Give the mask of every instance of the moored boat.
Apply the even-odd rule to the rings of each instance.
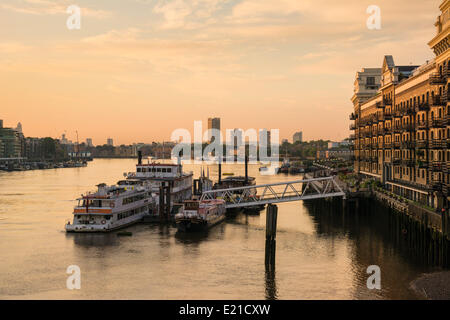
[[[128,226],[137,222],[154,209],[156,201],[156,196],[152,195],[149,186],[141,180],[120,180],[116,185],[108,186],[104,183],[97,185],[98,189],[96,192],[88,193],[78,199],[78,204],[74,209],[72,223],[68,222],[65,227],[66,232],[107,232]]]
[[[199,201],[193,200],[185,201],[183,210],[175,216],[175,219],[178,230],[182,232],[201,231],[205,230],[225,220],[225,211],[226,213],[225,201],[220,199],[215,199],[213,200],[205,200]]]

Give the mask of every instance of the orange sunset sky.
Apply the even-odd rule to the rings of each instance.
[[[222,118],[222,128],[280,129],[280,138],[291,138],[294,132],[301,130],[305,140],[318,139],[340,140],[347,137],[355,72],[364,67],[381,67],[383,55],[392,54],[397,65],[421,64],[434,57],[427,44],[435,34],[434,22],[439,12],[440,0],[340,0],[75,0],[1,0],[0,5],[0,115],[6,126],[15,126],[20,120],[26,136],[45,136],[58,137],[65,131],[69,139],[75,140],[78,129],[81,142],[90,136],[95,144],[105,144],[107,136],[114,138],[115,144],[169,140],[173,129],[182,128],[193,130],[193,120],[203,120],[204,128],[208,117],[215,116]],[[81,30],[70,30],[66,27],[67,7],[74,4],[82,8]],[[367,7],[373,3],[381,8],[382,30],[367,30]]]

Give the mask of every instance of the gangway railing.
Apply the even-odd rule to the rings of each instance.
[[[335,197],[341,197],[345,198],[345,193],[335,180],[335,177],[332,176],[328,177],[323,177],[284,182],[250,186],[211,190],[203,192],[201,196],[200,200],[217,199],[225,199],[227,208],[232,208],[247,207],[286,202],[324,198]]]

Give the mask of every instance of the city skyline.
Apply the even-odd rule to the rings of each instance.
[[[104,141],[113,135],[117,144],[126,144],[138,141],[168,141],[172,131],[178,128],[192,129],[195,120],[202,120],[205,128],[208,114],[220,117],[224,128],[280,129],[280,139],[290,138],[301,127],[306,140],[342,140],[350,134],[347,123],[335,119],[345,119],[353,106],[348,98],[355,72],[363,66],[379,67],[382,55],[394,55],[400,65],[419,64],[434,57],[426,44],[434,30],[433,22],[438,12],[439,1],[421,2],[379,1],[382,19],[382,30],[368,30],[366,26],[368,2],[351,0],[338,3],[283,0],[283,6],[275,6],[267,1],[199,1],[157,2],[130,0],[92,3],[84,0],[76,1],[82,9],[81,30],[68,30],[66,26],[68,1],[10,1],[0,4],[0,18],[7,27],[0,30],[1,73],[0,82],[5,92],[0,99],[2,114],[7,126],[20,121],[27,130],[27,136],[59,136],[65,130],[72,140],[77,129],[83,142],[88,137],[96,141]]]

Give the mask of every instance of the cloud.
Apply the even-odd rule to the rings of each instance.
[[[39,0],[19,0],[12,4],[0,4],[0,9],[2,9],[18,13],[34,15],[49,15],[66,14],[67,7],[73,4],[68,1],[61,1]],[[86,7],[81,7],[82,15],[90,17],[101,18],[105,18],[110,16],[112,13],[104,10],[99,10]]]
[[[153,9],[153,12],[163,16],[164,21],[160,28],[167,29],[185,28],[192,29],[202,27],[217,21],[215,16],[229,0],[159,0]]]

